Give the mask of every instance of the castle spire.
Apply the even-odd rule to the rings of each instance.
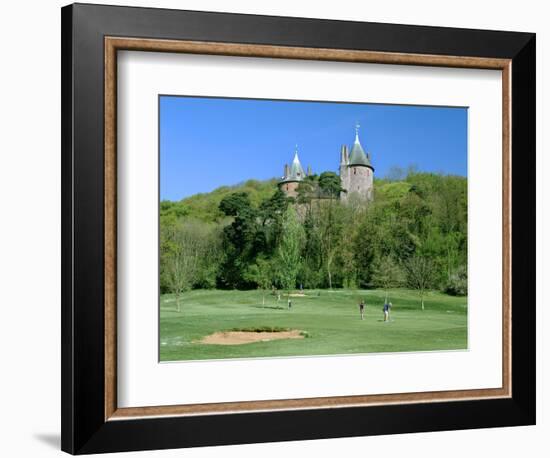
[[[296,143],[295,147],[293,160],[291,164],[285,168],[284,181],[301,181],[306,175],[298,157],[298,146]]]
[[[351,149],[349,157],[349,166],[364,166],[372,168],[372,163],[371,165],[370,158],[365,153],[359,140],[359,130],[360,126],[359,122],[356,122],[355,129],[355,141]]]

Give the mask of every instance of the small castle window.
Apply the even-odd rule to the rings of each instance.
[[[354,167],[354,176],[356,173],[356,169]]]

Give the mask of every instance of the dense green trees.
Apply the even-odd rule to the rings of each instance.
[[[404,285],[405,279],[404,270],[399,263],[394,260],[392,256],[388,255],[377,259],[377,260],[373,267],[372,284],[385,290],[385,300],[388,301],[388,289]]]
[[[277,253],[275,258],[276,264],[274,283],[278,281],[282,288],[290,295],[290,291],[296,287],[298,273],[301,266],[304,241],[304,232],[293,206],[288,206],[283,219],[282,232],[281,240],[277,248]]]
[[[297,199],[290,199],[278,190],[274,181],[263,182],[249,181],[238,187],[223,187],[209,194],[203,194],[178,202],[162,202],[160,207],[161,219],[161,290],[166,291],[182,291],[188,288],[259,288],[265,291],[273,287],[289,290],[301,284],[306,288],[359,287],[374,287],[386,289],[406,285],[419,291],[421,305],[425,289],[440,289],[451,294],[467,294],[467,180],[462,177],[417,172],[412,168],[406,172],[399,170],[392,172],[391,179],[375,180],[375,201],[366,204],[350,195],[344,205],[339,198],[341,189],[339,177],[331,172],[309,177],[299,185]],[[196,264],[187,259],[183,265],[180,256],[191,256]],[[178,283],[174,277],[186,275],[185,281]],[[182,242],[185,248],[177,247]]]
[[[182,219],[178,220],[172,220],[161,225],[161,283],[175,295],[176,307],[180,311],[180,297],[182,293],[194,287],[210,288],[215,286],[215,277],[219,263],[221,253],[219,241],[220,237],[216,227],[211,224]]]

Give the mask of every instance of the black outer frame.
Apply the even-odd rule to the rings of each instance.
[[[523,314],[521,307],[535,303],[535,34],[524,33],[310,19],[79,4],[62,7],[62,372],[62,450],[74,454],[311,439],[536,424],[536,347],[534,308]],[[104,91],[104,36],[170,39],[258,44],[512,59],[512,354],[512,398],[502,399],[356,407],[104,421]]]

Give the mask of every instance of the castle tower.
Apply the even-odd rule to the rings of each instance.
[[[297,189],[299,184],[306,176],[303,169],[298,156],[297,145],[296,145],[294,157],[292,164],[289,166],[285,163],[284,174],[281,180],[278,184],[280,189],[289,197],[297,197]]]
[[[353,194],[357,194],[363,199],[370,201],[373,197],[373,187],[374,169],[370,160],[370,154],[365,154],[359,139],[359,129],[360,125],[356,123],[356,131],[355,140],[348,158],[347,146],[342,147],[340,171],[342,186],[347,192],[341,194],[341,199],[345,201]],[[343,161],[344,158],[348,160]]]
[[[349,179],[350,179],[349,170],[349,154],[347,145],[342,145],[341,150],[340,168],[339,168],[341,183],[342,188],[346,190],[348,189],[350,184]],[[341,193],[341,198],[344,200],[347,193]]]

